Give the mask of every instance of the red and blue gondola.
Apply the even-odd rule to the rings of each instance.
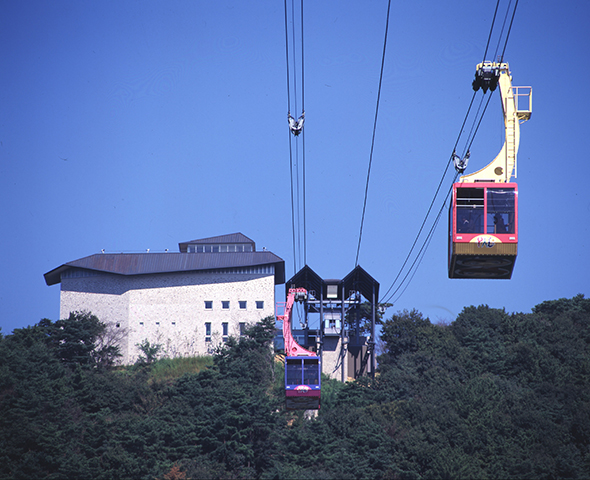
[[[302,409],[307,410],[320,409],[321,387],[321,367],[320,358],[316,356],[297,356],[295,357],[286,357],[285,362],[285,380],[286,408],[289,410],[297,410]]]
[[[302,288],[291,288],[288,293],[283,315],[277,314],[277,319],[283,322],[283,336],[285,344],[285,386],[286,406],[287,410],[311,410],[320,408],[321,390],[321,360],[315,353],[304,348],[295,341],[291,331],[291,322],[293,306],[295,301],[306,301],[308,292]]]

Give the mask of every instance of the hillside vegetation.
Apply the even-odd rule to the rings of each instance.
[[[379,358],[380,371],[375,379],[365,378],[345,384],[323,378],[321,410],[316,418],[284,410],[283,374],[270,348],[275,330],[272,317],[249,329],[247,336],[231,340],[210,359],[162,359],[125,368],[113,367],[117,349],[100,341],[105,326],[89,313],[54,322],[45,320],[0,338],[0,479],[106,479],[115,478],[152,479],[214,479],[218,478],[305,479],[590,478],[590,300],[580,295],[573,298],[548,301],[534,307],[531,314],[511,314],[484,306],[466,307],[451,325],[434,325],[417,311],[400,311],[382,324],[383,353]]]

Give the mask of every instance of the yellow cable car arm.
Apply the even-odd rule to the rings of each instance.
[[[505,128],[505,142],[500,152],[492,162],[480,170],[468,175],[461,176],[460,182],[498,182],[503,183],[510,182],[512,177],[516,178],[517,155],[520,139],[520,124],[530,119],[532,111],[532,87],[513,87],[511,74],[507,63],[484,62],[477,65],[476,70],[476,80],[474,84],[474,90],[482,86],[485,92],[489,88],[494,91],[496,83],[500,89]]]

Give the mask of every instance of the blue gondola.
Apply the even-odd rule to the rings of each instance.
[[[319,357],[297,356],[299,357],[286,357],[285,364],[285,380],[286,408],[289,410],[296,410],[301,409],[308,410],[320,408],[321,386],[321,365]]]

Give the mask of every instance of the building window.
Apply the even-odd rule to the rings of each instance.
[[[205,309],[212,309],[213,302],[211,301],[205,301]]]
[[[187,246],[187,251],[190,253],[207,253],[246,252],[250,252],[254,251],[253,245],[249,244],[219,244],[217,245],[211,244],[209,245],[195,245]]]
[[[205,325],[205,334],[206,336],[205,341],[207,342],[211,342],[211,324],[210,322],[206,322]]]
[[[174,320],[172,323],[171,321],[172,325],[176,325],[176,323]]]
[[[245,334],[246,327],[246,323],[244,322],[240,322],[239,324],[239,328],[240,336],[244,336]]]
[[[327,298],[330,299],[337,299],[338,297],[338,285],[327,285]]]
[[[160,325],[160,322],[156,322],[155,321],[156,325]]]
[[[144,322],[139,322],[140,325],[144,325]]]
[[[246,309],[247,307],[247,301],[239,301],[239,308],[242,309]]]
[[[223,342],[227,342],[228,340],[228,324],[229,323],[226,322],[222,323],[222,328]]]
[[[256,301],[256,308],[259,309],[263,309],[264,307],[264,301]]]
[[[229,309],[230,307],[230,302],[228,301],[222,301],[222,308],[225,309]]]
[[[119,328],[120,328],[120,323],[116,323],[116,327]]]

